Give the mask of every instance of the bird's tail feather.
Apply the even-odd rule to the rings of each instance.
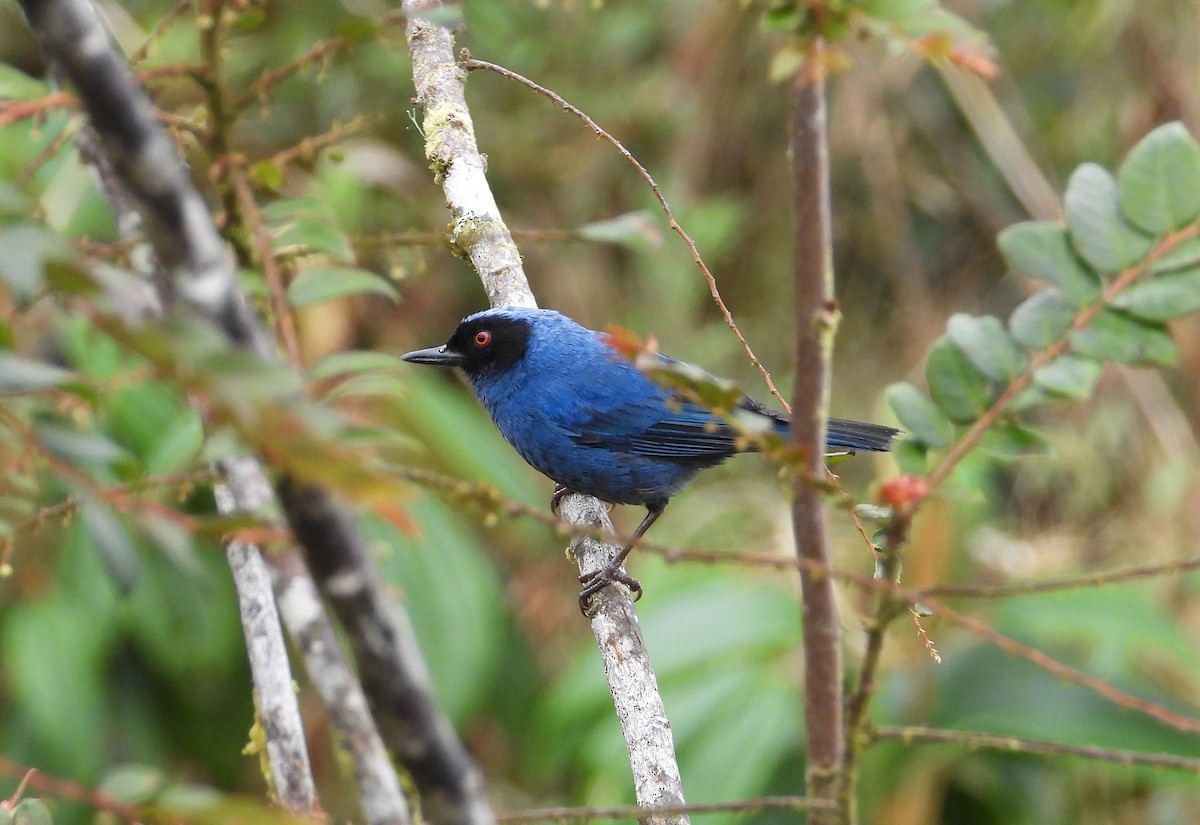
[[[831,418],[828,423],[827,440],[827,447],[853,450],[886,451],[890,449],[893,437],[900,432],[898,428],[853,420]],[[773,410],[749,396],[743,396],[739,406],[772,419],[777,433],[786,437],[790,431],[791,418],[786,414]]]
[[[886,451],[890,449],[893,437],[901,431],[889,426],[844,419],[830,419],[828,426],[827,446],[872,451]]]

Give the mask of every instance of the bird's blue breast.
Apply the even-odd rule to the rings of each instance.
[[[669,447],[655,451],[657,440],[646,436],[680,413],[668,406],[666,392],[605,344],[597,334],[554,312],[538,311],[524,357],[507,370],[471,377],[474,388],[503,435],[530,465],[560,484],[612,503],[640,504],[674,495],[698,470],[720,462],[731,450],[676,454]]]

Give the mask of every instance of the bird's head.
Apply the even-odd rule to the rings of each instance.
[[[501,373],[516,365],[525,354],[532,333],[533,319],[525,313],[504,309],[493,309],[471,315],[461,321],[447,343],[441,346],[405,353],[401,359],[412,363],[461,368],[472,380]]]

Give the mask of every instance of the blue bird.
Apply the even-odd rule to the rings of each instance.
[[[586,615],[592,596],[611,582],[622,582],[640,598],[641,585],[619,569],[628,553],[664,510],[668,502],[699,470],[716,465],[737,452],[754,449],[725,418],[682,398],[649,378],[609,344],[606,337],[553,310],[501,307],[475,313],[462,320],[445,345],[403,354],[403,361],[461,368],[504,437],[530,465],[557,483],[552,506],[568,491],[577,491],[611,503],[643,505],[648,513],[612,563],[598,572],[581,576],[580,604]],[[848,420],[830,419],[827,440],[829,447],[856,450],[887,451],[897,428]],[[766,428],[787,437],[791,420],[745,395],[738,405],[739,413],[762,417]]]

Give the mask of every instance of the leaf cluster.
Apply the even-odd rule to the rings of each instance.
[[[997,242],[1010,267],[1047,284],[1014,308],[1006,324],[993,317],[951,316],[945,334],[930,347],[925,370],[927,394],[908,382],[893,384],[885,393],[894,413],[911,435],[900,451],[901,462],[908,472],[925,473],[929,451],[949,449],[970,433],[977,439],[987,427],[995,425],[988,445],[1009,452],[1026,450],[1039,439],[1020,425],[1017,413],[1054,399],[1083,399],[1089,397],[1107,362],[1138,366],[1173,365],[1178,357],[1167,323],[1200,309],[1200,247],[1196,221],[1200,211],[1200,146],[1181,124],[1171,123],[1152,131],[1130,151],[1115,177],[1097,164],[1081,165],[1070,178],[1065,196],[1065,225],[1046,221],[1019,223],[1002,232]]]

